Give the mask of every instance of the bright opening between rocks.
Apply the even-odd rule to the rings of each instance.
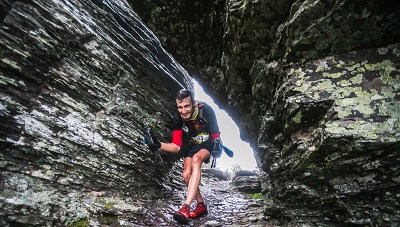
[[[221,138],[224,145],[229,148],[234,152],[234,156],[232,158],[228,157],[224,152],[221,157],[217,159],[217,169],[224,171],[232,171],[233,168],[239,166],[241,170],[254,170],[257,168],[255,158],[252,150],[248,143],[245,142],[240,139],[239,128],[231,118],[225,111],[220,109],[214,102],[212,98],[205,93],[203,89],[196,80],[194,80],[195,96],[195,100],[203,101],[210,105],[215,111],[221,134]]]

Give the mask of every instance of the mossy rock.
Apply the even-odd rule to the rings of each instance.
[[[86,218],[85,218],[78,220],[79,221],[73,223],[70,225],[67,226],[71,227],[87,227],[91,226],[89,224],[89,220]]]

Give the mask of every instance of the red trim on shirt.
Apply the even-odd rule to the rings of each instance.
[[[182,131],[184,130],[180,129],[182,130],[173,130],[172,139],[172,143],[176,144],[177,146],[181,147],[182,143]]]
[[[215,139],[220,137],[220,132],[217,133],[213,134],[212,133],[212,138]]]

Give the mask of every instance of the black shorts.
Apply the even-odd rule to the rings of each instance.
[[[192,157],[200,150],[204,148],[205,149],[209,151],[211,155],[212,149],[213,151],[214,141],[212,140],[208,140],[200,144],[196,144],[192,142],[189,144],[184,155],[185,159],[187,157]]]

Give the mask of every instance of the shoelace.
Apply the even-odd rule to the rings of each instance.
[[[202,210],[204,206],[203,205],[200,205],[196,206],[196,207],[194,211],[195,214],[196,212],[196,214],[201,212],[201,208]]]
[[[190,211],[188,207],[184,206],[182,207],[181,207],[180,211],[189,210]]]

